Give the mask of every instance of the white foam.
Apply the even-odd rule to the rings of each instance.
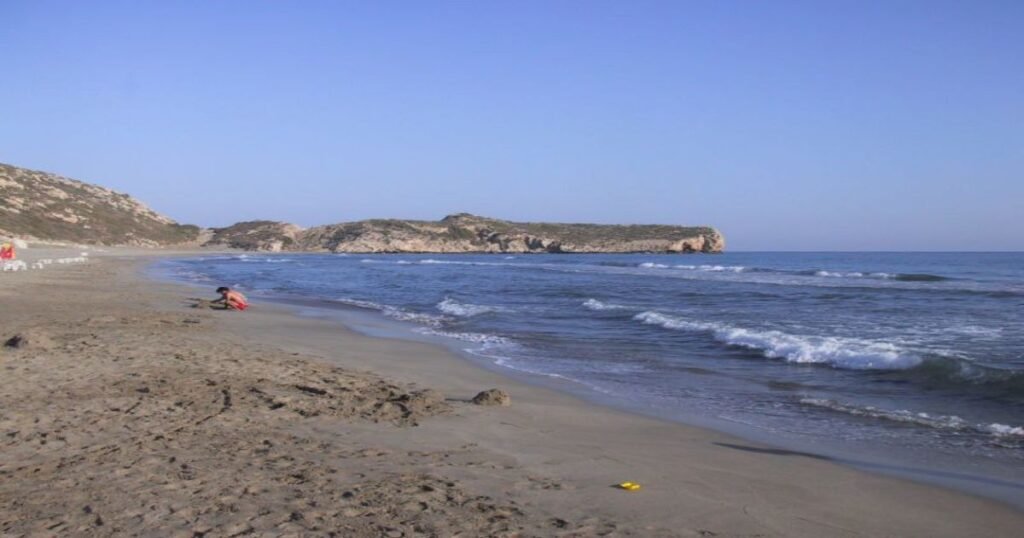
[[[644,268],[668,268],[668,265],[657,263],[650,262],[647,262],[639,264],[639,267]]]
[[[607,303],[591,298],[583,302],[581,305],[591,310],[598,311],[621,310],[630,308],[622,305]]]
[[[904,410],[886,410],[871,406],[859,406],[838,402],[833,400],[812,398],[802,398],[799,403],[806,405],[823,408],[852,415],[882,419],[891,421],[918,425],[941,429],[963,429],[970,426],[968,422],[960,417],[953,415],[949,416]]]
[[[634,316],[634,319],[650,325],[657,325],[667,329],[693,331],[712,331],[717,330],[720,326],[712,323],[696,322],[673,316],[666,315],[658,312],[650,311],[646,311]]]
[[[782,358],[793,363],[825,363],[836,367],[848,369],[905,369],[914,367],[921,363],[921,358],[906,352],[894,344],[850,338],[790,335],[779,331],[755,331],[737,328],[716,331],[716,338],[730,344],[758,350],[770,358]]]
[[[386,307],[383,311],[385,315],[397,320],[417,323],[435,327],[441,326],[445,322],[444,318],[427,314],[411,312],[393,307]]]
[[[966,335],[986,337],[997,337],[1001,336],[1003,332],[1003,328],[995,328],[972,325],[958,325],[944,329],[947,331]]]
[[[935,414],[905,410],[887,410],[872,406],[861,406],[839,402],[834,400],[815,398],[802,398],[800,404],[822,408],[851,415],[885,420],[928,427],[937,429],[971,431],[1001,438],[1010,437],[1024,437],[1024,427],[1016,426],[1010,426],[996,423],[988,424],[973,424],[958,416]]]
[[[823,277],[838,278],[860,278],[866,276],[860,272],[832,272],[823,270],[815,271],[815,276]]]
[[[882,279],[893,279],[896,275],[890,274],[890,273],[878,272],[867,273],[856,271],[842,272],[844,271],[835,271],[819,270],[814,272],[814,276],[829,278],[859,278]]]
[[[780,358],[793,363],[825,364],[844,369],[905,369],[914,367],[921,363],[921,358],[891,343],[839,337],[794,335],[775,330],[754,330],[707,322],[689,320],[648,310],[634,317],[637,321],[674,330],[697,331],[710,331],[715,339],[729,345],[742,347],[759,351],[767,358]]]
[[[444,331],[435,329],[422,328],[415,331],[426,335],[441,336],[471,343],[490,345],[498,345],[509,344],[509,340],[500,336],[481,333]]]
[[[2,264],[2,271],[6,272],[22,271],[30,269],[24,261],[18,260],[8,261]],[[58,263],[64,263],[63,261]]]
[[[983,428],[998,437],[1006,437],[1010,436],[1019,437],[1024,437],[1024,427],[1016,427],[995,423],[987,425]]]
[[[422,313],[412,312],[391,306],[362,300],[346,298],[339,298],[334,301],[355,307],[379,311],[384,315],[392,319],[416,323],[436,327],[443,325],[445,318]]]
[[[240,261],[247,263],[287,263],[295,261],[290,258],[257,257],[252,257],[243,255],[237,258]]]
[[[748,269],[744,266],[734,266],[712,265],[675,265],[674,268],[679,269],[692,270],[710,272],[743,272]]]
[[[469,303],[460,303],[449,297],[440,302],[436,306],[437,309],[447,314],[462,317],[469,317],[487,313],[508,311],[503,307],[473,304]]]
[[[378,310],[382,310],[386,307],[375,302],[354,299],[346,298],[339,298],[334,301],[348,305],[362,308]]]

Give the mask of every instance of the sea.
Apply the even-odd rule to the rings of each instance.
[[[679,255],[529,254],[446,255],[272,254],[213,255],[163,260],[153,269],[162,276],[211,288],[224,284],[241,289],[258,305],[262,301],[290,304],[301,314],[329,317],[363,332],[444,344],[480,366],[619,409],[714,429],[771,446],[792,457],[824,457],[852,466],[951,487],[1005,501],[1024,509],[1024,253],[821,253],[739,252]]]

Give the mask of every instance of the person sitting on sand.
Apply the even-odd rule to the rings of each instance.
[[[5,243],[0,246],[0,259],[5,260],[12,260],[16,259],[16,254],[14,245],[10,243]]]
[[[225,305],[225,309],[242,311],[248,308],[249,304],[246,297],[240,292],[232,290],[227,287],[219,287],[216,291],[221,294],[221,298],[211,302],[216,303],[222,303]]]

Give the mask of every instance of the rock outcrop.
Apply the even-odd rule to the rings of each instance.
[[[438,221],[392,220],[370,220],[313,227],[303,231],[293,226],[273,222],[241,223],[216,231],[210,245],[227,245],[256,250],[293,250],[318,252],[381,253],[542,253],[721,252],[724,248],[724,237],[714,228],[659,225],[606,225],[584,224],[520,223],[457,213]]]
[[[157,246],[192,242],[198,237],[199,228],[195,226],[181,225],[126,194],[48,173],[0,164],[0,235],[45,240],[108,245]]]
[[[211,229],[205,232],[209,235],[203,242],[203,246],[233,248],[255,251],[278,252],[297,248],[297,240],[303,229],[297,225],[273,221],[248,221],[238,223],[228,227]]]
[[[506,407],[511,405],[511,397],[504,391],[496,388],[483,391],[474,396],[472,403],[483,406],[502,406]]]

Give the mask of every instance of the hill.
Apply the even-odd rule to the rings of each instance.
[[[85,244],[149,246],[185,245],[263,251],[349,252],[358,253],[543,253],[722,252],[725,240],[715,228],[700,226],[571,224],[514,222],[461,213],[448,216],[438,221],[375,219],[318,226],[306,230],[294,224],[265,220],[240,222],[228,227],[200,230],[197,226],[179,224],[126,194],[53,174],[0,164],[0,235]]]
[[[173,220],[154,211],[141,202],[123,193],[49,173],[31,170],[0,163],[0,235],[18,236],[24,238],[90,244],[148,246],[156,246],[187,243],[196,240],[199,234],[199,227],[179,224]]]
[[[290,224],[268,221],[245,222],[216,230],[208,244],[269,251],[289,250],[319,252],[387,253],[547,253],[706,252],[721,252],[724,248],[724,238],[715,228],[660,225],[616,225],[537,223],[520,223],[464,214],[449,215],[440,221],[376,219],[319,226],[304,230]]]

